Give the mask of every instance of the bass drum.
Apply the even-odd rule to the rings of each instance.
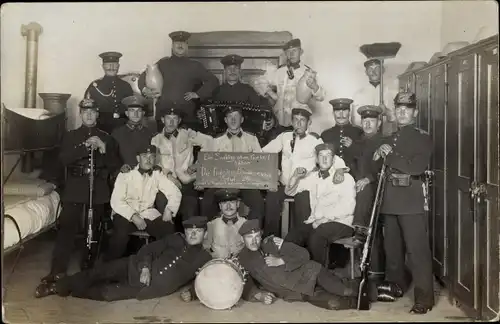
[[[245,274],[243,270],[236,260],[232,259],[213,259],[205,264],[198,273],[195,280],[195,288],[196,294],[201,303],[210,308],[216,310],[222,310],[231,308],[237,303],[242,296],[245,282]]]

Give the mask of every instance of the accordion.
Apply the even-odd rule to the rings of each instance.
[[[233,102],[210,102],[200,105],[200,109],[201,113],[199,114],[204,132],[213,136],[226,132],[227,126],[224,119],[226,108],[230,106],[237,106],[242,109],[244,120],[242,125],[242,129],[254,134],[259,137],[264,135],[263,123],[272,119],[273,117],[273,113],[270,107],[256,105],[240,102],[235,103]]]

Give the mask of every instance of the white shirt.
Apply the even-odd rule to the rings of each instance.
[[[229,152],[252,153],[261,153],[262,151],[257,137],[253,135],[242,130],[241,133],[242,133],[241,138],[233,134],[230,139],[227,132],[220,136],[213,139],[213,144],[211,150],[217,152]]]
[[[336,167],[332,167],[329,171],[330,175],[324,179],[321,178],[318,171],[311,172],[309,175],[299,181],[296,190],[296,194],[305,191],[309,191],[310,195],[310,199],[311,215],[304,223],[312,223],[313,227],[317,228],[320,224],[335,221],[352,227],[354,209],[356,204],[356,197],[355,182],[352,176],[348,173],[344,173],[344,182],[337,184],[332,183]]]
[[[276,67],[268,69],[264,75],[256,80],[254,84],[255,90],[264,97],[270,86],[276,86],[278,99],[273,109],[273,111],[277,118],[280,125],[287,127],[291,125],[292,117],[291,112],[293,108],[307,107],[309,104],[303,104],[297,101],[296,96],[296,88],[299,81],[302,78],[307,68],[301,63],[299,68],[294,70],[294,80],[289,80],[287,72],[288,69],[286,65],[276,69]],[[318,81],[319,88],[313,95],[313,99],[320,102],[324,100],[325,92]]]
[[[293,132],[289,131],[290,132],[283,132],[265,146],[261,151],[268,153],[277,153],[282,152],[282,159],[281,164],[282,170],[280,178],[281,183],[286,186],[288,183],[290,178],[297,167],[304,167],[309,173],[316,165],[316,154],[315,147],[319,144],[323,143],[323,140],[308,133],[302,139],[296,135],[293,153],[291,149],[291,144],[293,137]],[[345,168],[346,166],[344,160],[336,155],[334,158],[334,168]]]
[[[180,180],[185,183],[187,178],[187,168],[192,165],[194,161],[193,150],[193,146],[201,146],[202,149],[208,149],[212,144],[213,139],[212,137],[190,129],[188,130],[182,128],[178,129],[178,133],[177,137],[171,136],[169,140],[165,135],[163,131],[152,138],[151,144],[158,147],[157,164],[161,166],[164,172],[171,172]]]
[[[113,211],[130,221],[133,215],[137,213],[144,219],[153,220],[162,214],[154,207],[156,195],[160,191],[165,195],[168,200],[167,207],[172,213],[175,216],[179,208],[182,196],[180,190],[168,179],[166,175],[159,171],[153,171],[152,175],[142,174],[138,171],[138,165],[134,169],[127,173],[120,173],[117,177],[111,197],[110,203]]]
[[[357,113],[357,109],[362,106],[367,105],[374,105],[378,106],[380,103],[380,85],[375,87],[370,84],[368,84],[357,91],[353,96],[353,103],[351,107],[351,121],[354,125],[361,126],[361,116]],[[384,102],[385,106],[391,109],[394,107],[394,99],[398,92],[398,85],[391,83],[388,84],[384,81]],[[386,118],[384,115],[384,128],[389,127],[390,129],[386,131],[385,129],[382,130],[384,134],[390,133],[392,128],[394,131],[395,123],[386,123]]]
[[[244,242],[242,237],[239,233],[239,229],[246,220],[247,219],[237,215],[234,223],[226,223],[222,220],[222,216],[214,219],[207,224],[207,237],[202,245],[207,249],[211,248],[213,252],[211,253],[213,258],[228,258],[231,254],[236,255],[244,248]]]

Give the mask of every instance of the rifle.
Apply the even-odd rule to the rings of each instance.
[[[90,146],[90,153],[89,160],[90,164],[89,179],[89,203],[87,219],[87,235],[86,239],[87,255],[87,261],[90,261],[91,257],[91,252],[92,244],[97,243],[97,241],[93,240],[93,203],[94,171],[95,167],[94,162],[94,148]]]
[[[371,305],[369,290],[370,286],[368,281],[371,255],[371,251],[379,224],[378,220],[379,216],[380,207],[382,203],[386,179],[386,169],[385,158],[380,173],[376,192],[372,208],[370,221],[367,238],[363,248],[363,253],[360,267],[361,269],[361,281],[359,287],[358,293],[357,310],[369,310]]]

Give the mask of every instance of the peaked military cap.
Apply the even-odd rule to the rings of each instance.
[[[138,148],[136,152],[137,154],[138,155],[150,153],[156,153],[157,151],[157,147],[153,145],[149,144],[150,145],[141,146],[143,147]]]
[[[207,227],[208,220],[206,217],[202,216],[193,216],[183,221],[182,224],[185,229],[190,228],[202,228],[206,229]]]
[[[416,97],[415,93],[403,91],[404,92],[399,92],[396,96],[394,100],[394,105],[397,106],[402,105],[406,106],[410,108],[416,108]]]
[[[182,42],[186,42],[189,39],[191,35],[189,32],[183,31],[177,31],[169,33],[169,37],[173,40],[172,41]]]
[[[351,105],[353,102],[353,100],[348,98],[339,98],[331,100],[329,102],[332,106],[333,110],[350,110]]]
[[[261,228],[260,227],[259,220],[257,219],[250,219],[252,220],[248,220],[243,223],[238,232],[241,236],[243,236],[247,234],[260,232]]]
[[[332,143],[322,143],[317,145],[316,145],[315,149],[316,153],[317,154],[322,151],[324,150],[328,150],[332,151],[333,154],[335,154],[335,145]]]
[[[283,50],[287,50],[291,48],[300,47],[301,47],[301,43],[300,39],[296,38],[297,39],[293,39],[284,44],[283,49]]]
[[[239,194],[240,194],[240,190],[238,189],[226,188],[224,189],[220,189],[215,192],[215,196],[218,202],[231,201],[238,200]]]
[[[378,118],[380,114],[384,113],[383,112],[382,108],[378,106],[374,105],[365,105],[358,108],[357,111],[361,118]]]
[[[109,51],[111,52],[106,52],[102,53],[99,55],[102,59],[103,63],[118,62],[119,62],[119,60],[122,56],[122,54],[118,52]]]
[[[184,112],[183,109],[175,104],[171,104],[161,109],[162,112],[161,117],[168,115],[176,115],[180,117],[182,117]]]
[[[292,109],[292,116],[295,115],[300,115],[309,118],[312,114],[312,112],[310,108],[306,106],[305,107],[295,108]]]
[[[241,106],[237,104],[229,104],[225,106],[223,110],[225,115],[226,115],[235,111],[239,111],[242,115],[243,111],[243,110]]]
[[[240,56],[235,54],[231,54],[226,56],[221,59],[221,63],[223,64],[224,68],[225,66],[236,65],[240,66],[243,63],[244,59],[244,58]]]
[[[364,62],[364,67],[366,68],[372,65],[380,65],[381,63],[379,59],[370,59]]]
[[[139,95],[135,94],[137,95],[134,95],[126,97],[122,100],[122,104],[126,106],[131,108],[134,107],[139,107],[143,108],[145,107],[147,102],[145,98],[143,96]]]
[[[98,111],[99,111],[99,108],[94,100],[88,98],[84,98],[79,104],[80,109],[92,109]]]

